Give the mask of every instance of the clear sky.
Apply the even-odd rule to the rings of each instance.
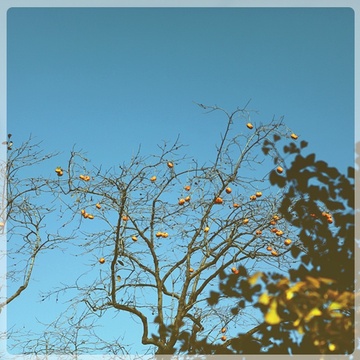
[[[46,151],[64,151],[54,166],[63,164],[74,144],[77,149],[83,149],[94,164],[109,167],[127,161],[141,144],[143,154],[154,153],[162,140],[173,141],[180,135],[180,141],[189,145],[186,150],[188,154],[202,161],[209,160],[209,145],[217,141],[220,130],[221,115],[206,115],[194,102],[219,106],[229,111],[243,106],[251,99],[250,108],[258,111],[252,122],[266,122],[283,116],[288,127],[309,143],[308,151],[344,172],[354,161],[354,11],[349,8],[63,8],[11,8],[7,15],[7,130],[13,134],[14,147],[32,135],[42,142]],[[31,296],[31,283],[27,294],[9,306],[9,325],[14,322],[20,307],[27,304],[26,296]],[[40,266],[35,272],[35,288],[43,282]],[[44,174],[54,174],[52,168],[43,168]]]

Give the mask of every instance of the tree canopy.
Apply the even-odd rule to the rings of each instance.
[[[71,276],[64,271],[64,279],[54,286],[47,286],[39,296],[44,308],[59,302],[63,304],[52,322],[45,325],[47,336],[24,334],[18,329],[9,330],[11,351],[41,354],[63,353],[68,354],[104,353],[117,355],[132,354],[140,342],[150,353],[163,354],[325,353],[351,353],[354,348],[354,169],[350,167],[346,176],[311,154],[302,156],[307,143],[286,127],[282,118],[263,123],[252,121],[252,112],[245,107],[230,113],[218,107],[198,104],[202,109],[223,114],[223,129],[212,160],[203,164],[185,153],[181,142],[159,144],[159,154],[143,156],[140,150],[129,161],[107,169],[92,165],[81,150],[72,149],[67,163],[53,165],[57,154],[44,155],[40,149],[41,144],[33,144],[31,139],[18,146],[10,146],[7,162],[2,170],[7,189],[7,197],[3,194],[2,228],[7,227],[8,241],[7,253],[8,263],[7,276],[11,291],[0,307],[9,306],[31,290],[32,274],[41,257],[64,253],[76,261],[68,264]],[[137,325],[138,337],[131,342],[125,335],[127,325],[111,337],[96,327],[116,328],[123,314]],[[46,163],[53,176],[40,175],[33,168]]]

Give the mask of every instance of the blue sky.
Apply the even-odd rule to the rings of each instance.
[[[259,112],[252,120],[255,124],[283,116],[288,127],[309,143],[308,151],[344,172],[354,161],[354,11],[348,8],[78,8],[11,8],[7,15],[7,130],[12,133],[15,146],[28,138],[30,134],[43,143],[45,151],[63,151],[57,162],[42,170],[44,174],[53,174],[53,167],[64,162],[73,146],[84,151],[94,164],[109,167],[127,161],[141,144],[143,154],[154,153],[162,141],[174,141],[180,134],[180,141],[188,146],[185,152],[201,161],[209,160],[209,153],[218,139],[223,119],[219,113],[206,115],[194,102],[219,106],[229,111],[243,106],[251,99],[250,108]],[[26,296],[9,306],[9,322],[16,321],[15,313],[26,303]],[[42,280],[39,266],[35,288]],[[30,286],[28,296],[37,299]]]

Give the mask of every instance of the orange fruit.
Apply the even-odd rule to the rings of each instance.
[[[245,218],[243,221],[243,224],[248,224],[249,223],[249,219]]]
[[[190,196],[186,196],[188,197],[185,197],[185,201],[188,202],[190,201]]]
[[[163,234],[162,232],[162,237],[166,238],[170,235],[166,232],[164,232]]]
[[[238,208],[241,206],[237,203],[234,203],[233,206],[234,208]]]
[[[129,219],[129,217],[125,215],[123,216],[122,217],[123,222],[124,221],[128,221]]]
[[[98,203],[95,205],[97,209],[100,209],[101,207],[102,206]]]
[[[228,187],[225,189],[226,193],[230,194],[232,191],[233,190],[229,187]]]
[[[99,260],[100,264],[104,264],[105,262],[105,260],[102,256]]]
[[[282,236],[283,235],[283,231],[279,230],[275,233],[277,236]]]
[[[278,252],[276,250],[272,250],[271,253],[273,256],[278,256]]]
[[[214,200],[215,204],[222,204],[223,202],[222,198],[220,197],[215,198],[215,202]]]
[[[282,173],[283,172],[283,168],[279,166],[278,166],[276,170],[277,170],[278,173]]]
[[[88,218],[90,219],[94,219],[94,215],[90,214],[88,214]]]
[[[227,338],[224,334],[222,337],[221,335],[221,340],[224,341],[226,341]]]
[[[261,197],[262,196],[262,192],[258,191],[260,192],[256,192],[255,196],[257,197]]]
[[[161,232],[157,232],[155,236],[158,237],[162,237],[163,233]]]
[[[60,167],[56,167],[55,172],[58,173],[62,172],[62,168]]]
[[[246,126],[250,129],[253,129],[253,125],[249,122],[249,124],[248,122]]]
[[[174,166],[175,165],[171,162],[168,162],[167,165],[169,168],[173,168]]]
[[[188,185],[183,188],[187,191],[188,191],[192,188]]]
[[[132,238],[130,238],[134,241],[137,241],[138,240],[136,236],[132,236]]]
[[[250,198],[251,201],[253,201],[257,199],[256,195],[251,195]]]
[[[195,271],[194,270],[193,268],[189,268],[189,272],[191,273]]]
[[[227,329],[224,327],[221,329],[221,333],[225,333]]]
[[[231,270],[233,273],[236,273],[237,269],[236,267],[232,267]]]
[[[181,198],[178,203],[179,205],[183,205],[185,203],[185,199]]]
[[[257,230],[256,233],[256,235],[261,235],[262,233],[262,231],[261,230]]]
[[[273,220],[277,221],[281,218],[277,215],[274,215],[273,218]]]
[[[272,225],[276,225],[277,222],[275,220],[271,220],[270,223]]]
[[[150,179],[150,181],[154,182],[155,180],[156,182],[157,177],[156,176],[152,176]]]
[[[286,239],[284,242],[284,244],[288,246],[289,245],[293,242],[292,241],[291,239]]]
[[[271,232],[276,233],[278,230],[279,229],[273,228],[272,227]]]
[[[273,250],[271,246],[268,246],[267,249],[268,251],[272,251]]]

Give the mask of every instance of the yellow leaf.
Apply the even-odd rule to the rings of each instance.
[[[333,283],[336,282],[332,279],[320,277],[319,276],[318,280],[325,284],[326,284],[328,285]]]
[[[277,312],[277,303],[275,299],[273,299],[270,304],[269,310],[265,316],[265,320],[268,324],[273,325],[279,324],[281,320]]]
[[[257,281],[258,279],[262,274],[262,272],[258,272],[256,273],[250,277],[249,276],[248,281],[250,285],[254,285]]]
[[[270,301],[270,297],[269,296],[266,292],[262,294],[259,298],[258,302],[265,305],[268,305]]]
[[[319,288],[320,286],[320,281],[313,277],[307,276],[306,278],[308,282],[316,288]]]
[[[286,299],[289,300],[292,298],[293,298],[294,294],[294,293],[291,289],[287,289],[289,290],[286,290],[285,295],[286,293]]]
[[[300,289],[306,285],[307,284],[303,281],[297,283],[288,290],[290,290],[294,293],[299,292]]]
[[[305,323],[306,322],[310,321],[313,317],[322,315],[322,314],[321,310],[317,308],[313,308],[306,316],[304,319]]]
[[[332,302],[329,306],[328,308],[330,311],[342,309],[344,307],[338,302]]]

